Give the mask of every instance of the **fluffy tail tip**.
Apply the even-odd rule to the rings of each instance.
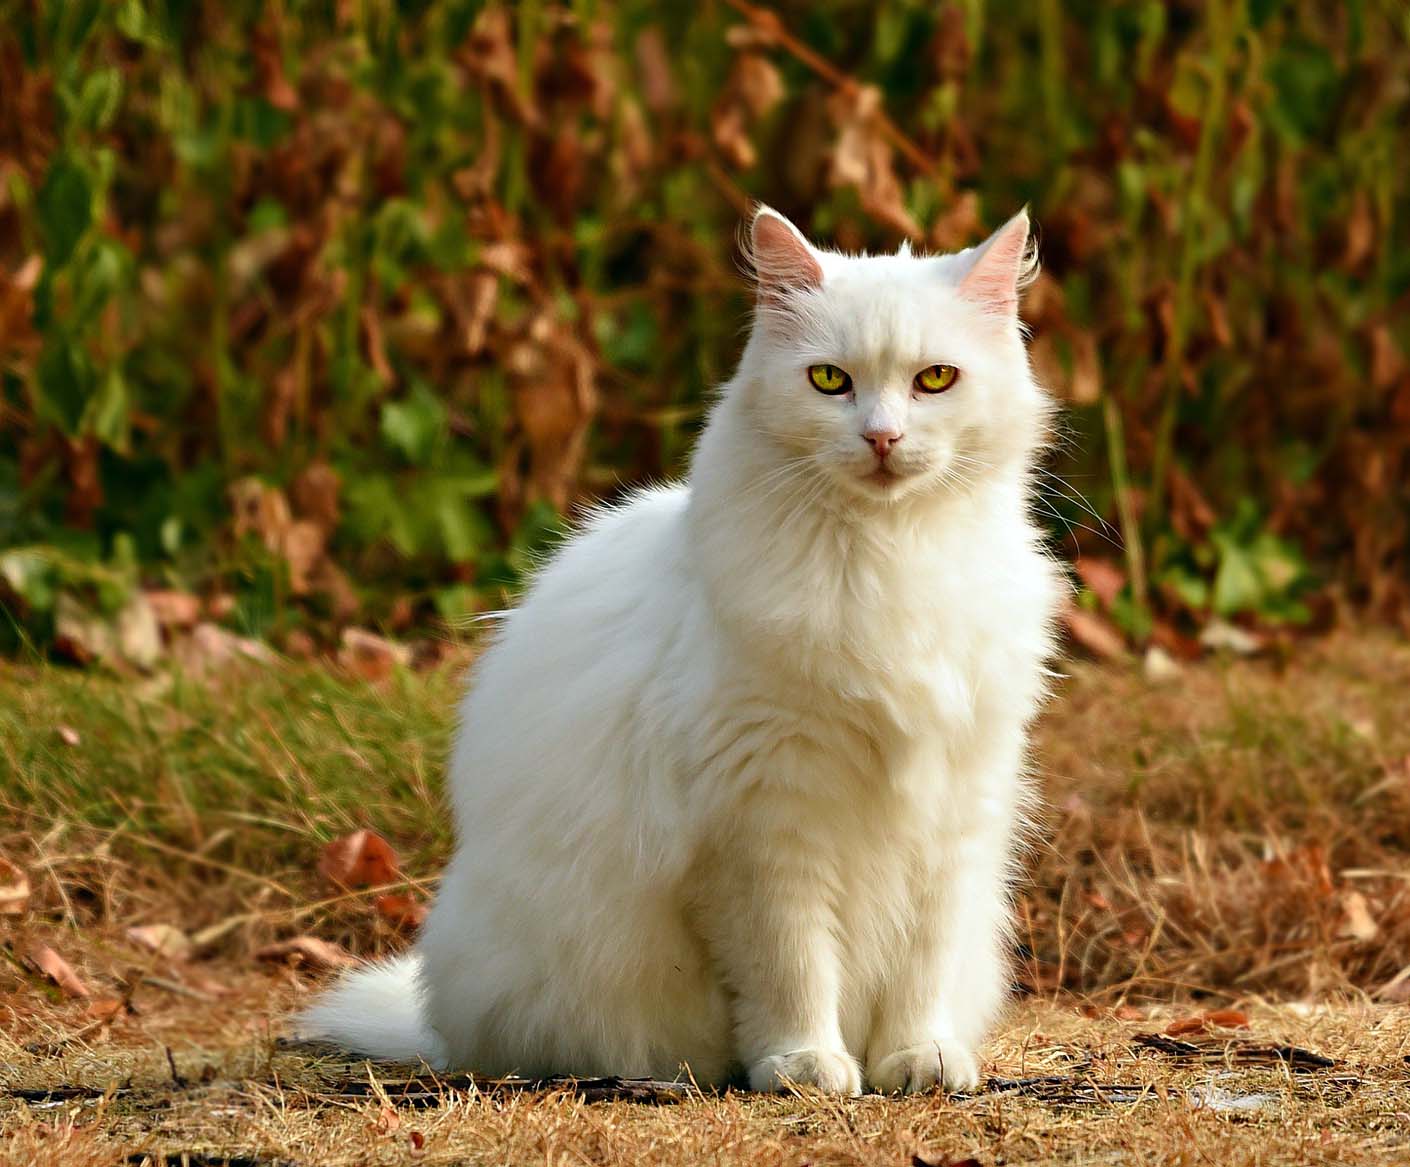
[[[358,1055],[395,1060],[423,1060],[432,1066],[443,1067],[446,1059],[442,1044],[426,1021],[420,997],[419,960],[413,955],[371,964],[345,974],[322,996],[293,1020],[293,1036],[299,1040],[328,1041]]]

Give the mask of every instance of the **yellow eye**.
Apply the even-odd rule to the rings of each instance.
[[[952,365],[938,364],[929,367],[920,372],[915,379],[916,387],[925,393],[939,393],[951,387],[955,382],[958,376],[958,369]]]
[[[838,395],[845,393],[851,388],[851,378],[846,372],[830,364],[821,364],[809,367],[808,376],[811,383],[816,389],[825,394]]]

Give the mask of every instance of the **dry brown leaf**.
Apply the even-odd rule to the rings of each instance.
[[[27,954],[29,961],[69,998],[89,998],[92,992],[68,962],[47,944],[36,942],[29,947]]]
[[[162,652],[160,629],[153,611],[144,594],[136,592],[112,617],[100,612],[68,592],[61,592],[55,606],[55,646],[73,659],[83,664],[120,658],[142,669],[149,669],[155,665]]]
[[[255,958],[262,961],[287,963],[299,967],[305,967],[316,970],[332,970],[353,967],[361,963],[352,954],[337,944],[309,935],[299,935],[286,940],[263,946],[255,952]]]
[[[1084,555],[1076,560],[1074,567],[1083,585],[1093,592],[1104,607],[1111,608],[1127,581],[1125,572],[1115,563],[1108,559]]]
[[[1082,893],[1083,897],[1090,906],[1100,911],[1112,911],[1112,905],[1105,895],[1098,890],[1094,889],[1089,889]]]
[[[86,1015],[98,1021],[110,1021],[130,1011],[129,1002],[123,997],[101,997],[92,1000],[85,1010]]]
[[[1370,910],[1368,902],[1364,894],[1354,890],[1343,893],[1341,899],[1343,915],[1337,934],[1339,938],[1352,940],[1362,943],[1370,942],[1378,936],[1380,929]]]
[[[1068,603],[1062,614],[1067,630],[1073,641],[1097,657],[1108,659],[1118,659],[1126,656],[1126,645],[1123,635],[1107,619]]]
[[[325,847],[318,866],[319,873],[337,888],[344,889],[383,885],[395,882],[400,878],[399,862],[395,851],[385,839],[374,831],[363,829],[334,840]]]
[[[389,678],[395,669],[409,667],[412,654],[407,646],[394,642],[362,628],[351,626],[343,629],[340,639],[339,663],[350,672],[366,681],[379,682]]]
[[[781,74],[768,58],[760,54],[747,52],[739,55],[735,62],[732,74],[728,84],[755,119],[767,115],[786,94]]]
[[[641,79],[642,92],[648,108],[654,113],[661,113],[676,105],[677,96],[674,78],[675,68],[660,25],[652,24],[642,29],[637,36],[634,47],[638,73]]]
[[[1353,194],[1351,211],[1345,218],[1346,237],[1342,263],[1345,268],[1352,271],[1360,268],[1376,252],[1376,225],[1369,197],[1364,190],[1358,190]]]
[[[1407,965],[1376,991],[1374,995],[1379,999],[1393,1003],[1410,1003],[1410,965]]]
[[[325,462],[314,462],[303,469],[291,485],[291,501],[296,512],[300,517],[317,524],[327,537],[331,534],[339,524],[341,479],[337,471]]]
[[[268,646],[257,640],[238,636],[215,624],[204,622],[193,628],[191,635],[177,644],[173,654],[187,671],[199,676],[241,661],[249,661],[261,664],[272,664],[275,658]]]
[[[159,625],[164,629],[190,629],[198,623],[201,617],[201,600],[193,594],[169,589],[155,589],[144,593]]]
[[[972,243],[982,232],[982,224],[979,213],[979,201],[977,192],[971,189],[959,193],[951,207],[937,216],[932,224],[929,239],[934,246],[945,251],[960,250]]]
[[[1155,685],[1174,684],[1182,678],[1183,668],[1169,652],[1159,644],[1151,643],[1147,648],[1143,660],[1142,671],[1147,681]]]
[[[851,187],[855,189],[862,207],[869,215],[887,227],[909,238],[920,239],[923,232],[906,204],[905,193],[895,169],[893,148],[881,132],[882,112],[882,93],[876,86],[861,85],[846,91],[839,91],[828,98],[827,109],[839,131],[831,153],[828,180],[831,187]]]
[[[1093,405],[1101,399],[1103,387],[1103,373],[1095,335],[1088,330],[1078,330],[1071,337],[1072,367],[1069,385],[1069,400],[1077,405]]]
[[[282,650],[286,656],[296,660],[313,660],[318,654],[317,644],[311,635],[304,630],[295,628],[285,632],[282,643]]]
[[[390,893],[375,897],[374,906],[380,917],[400,932],[413,932],[420,928],[428,912],[427,905],[409,893]]]
[[[562,512],[567,509],[577,474],[586,452],[588,431],[598,407],[595,360],[573,333],[545,311],[529,321],[524,337],[510,349],[506,363],[513,375],[516,420],[529,448],[529,478],[532,496],[546,499]]]
[[[1370,381],[1377,390],[1389,390],[1403,379],[1406,369],[1406,360],[1401,351],[1388,324],[1383,321],[1371,326],[1368,333],[1370,352]]]
[[[397,1110],[389,1102],[384,1100],[380,1105],[377,1118],[368,1124],[370,1129],[376,1134],[390,1134],[395,1132],[400,1128],[401,1120]]]
[[[252,39],[254,63],[260,89],[265,99],[272,107],[286,113],[294,112],[299,106],[299,94],[284,72],[281,50],[275,30],[268,23],[256,22]]]
[[[1168,1036],[1178,1036],[1186,1034],[1209,1032],[1217,1028],[1228,1029],[1250,1028],[1250,1020],[1247,1014],[1239,1010],[1227,1009],[1219,1009],[1205,1012],[1178,1020],[1170,1024],[1163,1032]]]
[[[310,590],[312,576],[323,557],[326,544],[326,533],[318,523],[303,518],[291,522],[284,532],[280,544],[280,553],[288,564],[290,591],[295,595],[306,595]]]
[[[1296,884],[1309,885],[1320,897],[1330,897],[1334,889],[1326,848],[1320,844],[1310,843],[1295,847],[1284,854],[1276,854],[1263,862],[1264,878],[1276,881],[1290,881]]]
[[[724,102],[713,111],[711,117],[711,132],[714,143],[730,166],[738,170],[750,170],[757,161],[757,151],[747,133],[743,109],[738,103]]]
[[[211,997],[219,997],[227,995],[231,991],[228,985],[203,971],[197,966],[182,966],[177,970],[181,981],[190,988]]]
[[[189,959],[194,953],[195,947],[191,939],[184,931],[170,924],[158,923],[131,927],[127,931],[128,937],[146,950],[179,963]]]
[[[31,892],[31,886],[26,873],[12,862],[0,857],[0,915],[21,915],[27,910]]]

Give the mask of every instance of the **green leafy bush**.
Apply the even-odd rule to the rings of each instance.
[[[1214,614],[1275,621],[1305,619],[1316,584],[1334,580],[1382,614],[1404,610],[1410,453],[1406,127],[1410,125],[1406,15],[1394,4],[1077,2],[1004,8],[978,0],[755,4],[397,2],[277,4],[246,0],[0,0],[0,542],[9,624],[44,642],[54,593],[101,578],[233,596],[251,628],[305,626],[328,636],[346,619],[428,622],[500,602],[577,500],[680,470],[709,388],[728,373],[748,305],[731,242],[751,199],[766,199],[841,247],[966,246],[1026,201],[1039,221],[1046,273],[1027,301],[1038,371],[1068,405],[1068,440],[1045,500],[1065,551],[1114,562],[1123,586],[1107,608],[1132,633],[1185,629]]]

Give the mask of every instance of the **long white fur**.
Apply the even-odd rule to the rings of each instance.
[[[1042,700],[1060,579],[1030,518],[1031,474],[1048,432],[1049,402],[1032,378],[1012,299],[1030,264],[1022,215],[982,247],[953,257],[845,256],[805,245],[822,281],[781,280],[762,303],[736,375],[720,390],[686,484],[648,490],[596,515],[553,557],[479,662],[463,707],[449,777],[459,843],[414,956],[351,973],[298,1020],[299,1030],[374,1056],[414,1057],[488,1073],[677,1076],[718,1084],[742,1070],[755,1089],[800,1082],[840,1092],[970,1088],[978,1079],[978,1047],[1007,995],[1008,894],[1025,808],[1026,727]],[[889,459],[900,478],[878,485],[862,424],[879,410],[905,431]],[[815,392],[805,370],[818,362],[848,370],[855,390],[840,399]],[[956,386],[935,397],[913,391],[914,374],[935,362],[961,369]],[[759,278],[789,265],[773,234]]]

